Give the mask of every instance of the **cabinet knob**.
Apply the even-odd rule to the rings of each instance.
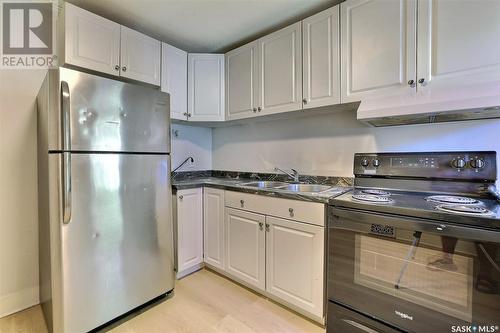
[[[114,68],[116,71],[119,71],[120,68],[119,65],[115,65]]]
[[[253,109],[254,114],[256,111],[257,113],[257,108],[255,106]]]
[[[189,118],[193,115],[191,113],[187,113],[187,117]]]
[[[122,68],[123,73],[124,71],[125,73],[127,69],[124,65]]]
[[[294,215],[294,209],[293,208],[289,208],[289,210],[288,210],[290,214],[291,217],[295,216]]]
[[[242,198],[240,201],[241,207],[244,207],[244,201]]]
[[[259,112],[262,111],[262,107],[259,106],[257,109]]]
[[[303,104],[307,104],[307,102],[308,102],[306,98],[305,98],[302,100]]]
[[[413,88],[414,86],[415,88],[415,81],[411,79],[411,80],[408,81],[408,85]]]
[[[266,231],[267,232],[271,231],[270,230],[270,225],[266,223],[265,225]]]
[[[259,230],[261,230],[262,232],[263,228],[263,223],[261,222],[259,222]]]
[[[418,81],[419,84],[423,86],[427,85],[426,84],[425,79],[424,78],[420,78]]]
[[[179,197],[179,200],[181,200],[183,199],[183,195],[179,195],[178,199]]]

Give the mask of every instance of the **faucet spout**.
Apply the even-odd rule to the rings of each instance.
[[[194,163],[194,161],[193,157],[189,156],[191,157],[186,158],[182,163],[173,170],[172,169],[172,173],[176,172],[178,170],[183,166],[189,161],[192,163]]]
[[[281,172],[287,175],[291,178],[292,178],[294,182],[298,183],[299,181],[299,174],[297,170],[293,169],[290,170],[292,171],[291,173],[281,169],[277,167],[275,167],[274,170],[277,171]]]

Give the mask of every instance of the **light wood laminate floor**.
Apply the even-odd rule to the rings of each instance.
[[[323,328],[296,314],[208,270],[202,270],[177,282],[173,296],[158,304],[132,315],[104,330],[111,333],[158,333],[162,332],[203,333],[273,333],[293,333],[297,332],[312,333],[325,333]],[[20,312],[0,319],[0,333],[26,333],[30,332],[42,333],[47,331],[39,305]]]

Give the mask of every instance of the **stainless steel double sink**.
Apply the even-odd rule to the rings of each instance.
[[[275,181],[254,181],[250,182],[241,184],[242,186],[253,187],[261,189],[273,189],[282,190],[300,193],[300,192],[309,193],[317,193],[326,191],[332,188],[332,186],[325,185],[311,184],[302,184],[290,183]]]

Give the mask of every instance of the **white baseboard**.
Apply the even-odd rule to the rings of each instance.
[[[204,263],[200,263],[193,266],[182,271],[177,273],[176,277],[178,280],[201,269],[204,267]]]
[[[0,318],[39,304],[39,287],[32,287],[34,288],[29,288],[12,293],[4,295],[0,295]]]

